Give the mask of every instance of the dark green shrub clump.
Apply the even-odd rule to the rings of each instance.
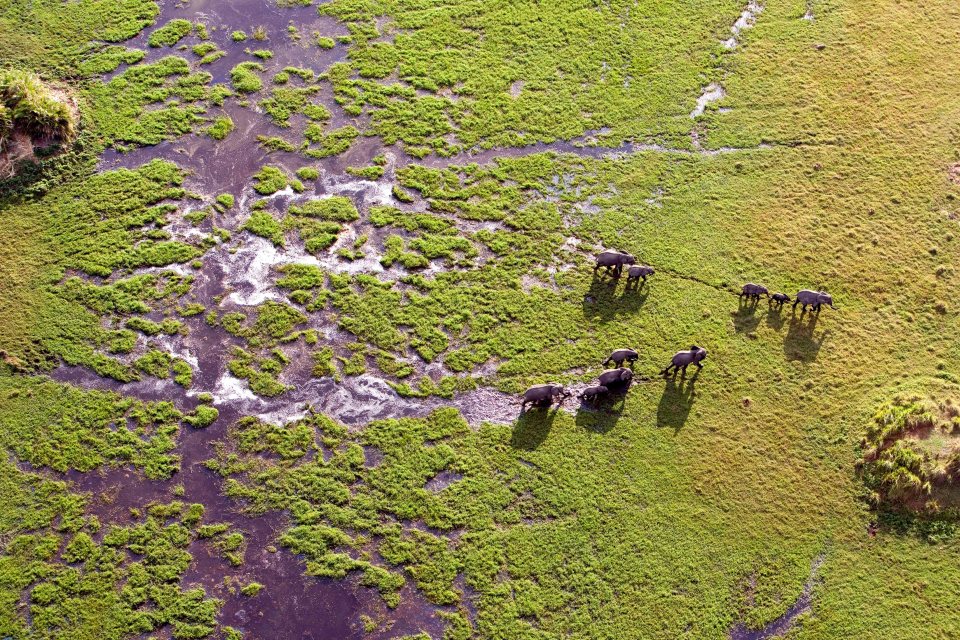
[[[72,141],[76,134],[77,118],[65,99],[61,98],[35,74],[18,70],[1,70],[0,75],[0,177],[12,175],[13,165],[17,160],[32,156],[34,145],[53,143],[66,144]]]
[[[888,509],[939,512],[943,507],[957,507],[950,487],[960,476],[960,407],[952,401],[912,395],[899,395],[882,405],[867,428],[862,444],[861,474],[871,493],[871,502]]]

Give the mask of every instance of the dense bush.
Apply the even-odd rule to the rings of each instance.
[[[863,441],[863,476],[872,493],[870,498],[876,503],[896,507],[911,507],[938,508],[946,498],[941,490],[960,477],[960,451],[955,447],[960,431],[960,408],[949,399],[942,400],[913,395],[899,395],[882,405],[867,428]]]
[[[57,97],[52,89],[33,73],[17,70],[0,70],[0,173],[12,174],[14,160],[31,155],[34,144],[51,142],[64,144],[70,142],[75,137],[77,124],[75,115],[65,101]],[[15,150],[14,138],[18,136],[25,136],[30,142],[30,148]]]

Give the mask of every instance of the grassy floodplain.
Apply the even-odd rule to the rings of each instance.
[[[270,20],[138,0],[10,1],[0,6],[0,61],[38,76],[78,105],[76,139],[0,183],[0,496],[0,636],[18,638],[270,638],[230,604],[278,617],[269,594],[283,590],[257,561],[262,554],[295,554],[306,580],[362,593],[350,612],[352,637],[508,638],[727,638],[749,630],[783,631],[790,638],[951,638],[960,634],[960,542],[954,489],[939,469],[954,454],[953,408],[960,400],[957,245],[960,187],[960,62],[955,54],[960,9],[948,1],[560,2],[337,0],[314,7],[286,2]],[[609,350],[637,347],[636,382],[624,398],[599,410],[501,411],[467,422],[468,402],[509,403],[530,384],[556,380],[580,389],[595,379]],[[312,389],[353,388],[372,377],[422,411],[376,419],[337,419],[304,404],[324,406]],[[928,459],[921,474],[940,483],[899,497],[882,478],[889,429]],[[745,281],[792,294],[805,287],[830,290],[838,306],[815,315],[737,301]],[[592,275],[592,254],[607,245],[629,251],[658,271],[640,291]],[[693,342],[710,350],[703,371],[694,379],[656,377],[675,351]],[[118,516],[105,489],[119,472],[142,484],[144,499]],[[118,150],[139,161],[127,167],[97,163]],[[259,519],[271,519],[268,538],[250,535]],[[935,438],[908,425],[935,423]]]

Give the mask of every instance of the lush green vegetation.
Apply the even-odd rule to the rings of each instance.
[[[863,473],[865,480],[873,491],[871,500],[887,508],[912,510],[928,516],[938,516],[944,508],[953,511],[956,505],[956,496],[951,486],[960,475],[960,453],[956,446],[957,433],[960,429],[960,411],[951,397],[927,397],[917,394],[899,394],[879,408],[864,436]],[[941,393],[948,393],[954,390],[940,383]]]
[[[575,0],[519,7],[510,2],[446,1],[426,5],[406,0],[337,0],[320,6],[320,12],[346,20],[351,28],[350,61],[329,70],[338,101],[350,112],[370,112],[374,130],[389,144],[400,140],[412,153],[450,152],[460,147],[511,145],[578,137],[592,130],[607,129],[603,137],[612,143],[631,138],[657,137],[676,145],[689,145],[687,114],[692,110],[697,92],[714,77],[729,26],[743,8],[741,3],[719,0],[691,5],[663,2],[651,4],[638,11],[629,3],[595,4]],[[395,73],[402,82],[377,82]]]
[[[34,152],[34,144],[40,144],[44,146],[69,144],[76,135],[77,116],[71,109],[65,96],[58,96],[33,73],[17,70],[0,70],[0,177],[10,177],[16,169],[15,162],[30,158]]]
[[[0,632],[10,637],[120,638],[170,625],[176,638],[204,637],[214,632],[219,603],[199,588],[183,589],[177,584],[192,559],[187,549],[196,538],[204,510],[202,505],[145,505],[147,516],[124,524],[107,524],[83,513],[88,498],[71,492],[64,483],[47,478],[44,471],[92,471],[107,465],[133,465],[150,478],[166,478],[178,470],[180,457],[172,453],[182,414],[169,402],[143,403],[108,393],[82,390],[40,379],[13,377],[6,370],[0,378],[0,446],[14,459],[30,465],[34,472],[25,472],[5,456],[0,471],[4,499],[0,514],[0,526],[6,541],[0,563]]]
[[[158,19],[158,6],[145,0],[13,1],[0,9],[1,84],[30,90],[3,93],[0,136],[18,126],[76,142],[0,185],[0,443],[7,454],[0,466],[0,637],[242,637],[243,629],[217,627],[218,597],[184,584],[193,551],[207,545],[249,610],[259,606],[275,586],[254,572],[228,576],[265,545],[300,555],[309,579],[353,580],[394,608],[414,585],[447,625],[446,638],[724,638],[738,624],[758,630],[788,611],[809,588],[812,607],[791,622],[790,638],[948,638],[960,634],[955,608],[960,569],[955,492],[958,355],[956,242],[960,195],[957,161],[960,69],[954,50],[959,17],[950,3],[772,1],[725,47],[744,4],[733,0],[527,4],[490,1],[334,0],[318,8],[344,25],[335,37],[292,23],[288,29]],[[450,406],[420,418],[377,421],[351,430],[315,412],[283,425],[250,416],[226,425],[203,377],[168,345],[185,337],[204,313],[220,367],[281,407],[298,375],[332,379],[347,388],[361,373],[385,379],[400,395],[443,403],[488,402],[497,416],[510,395],[539,382],[589,383],[614,347],[638,348],[637,382],[625,397],[591,410],[531,411],[504,424],[468,423]],[[64,478],[124,468],[145,484],[177,476],[183,423],[219,475],[225,497],[256,515],[281,512],[290,520],[272,541],[203,519],[203,504],[142,504],[121,521],[102,522]],[[169,140],[207,152],[276,151],[241,191],[156,159],[127,169],[96,170],[96,157],[109,146],[122,151]],[[252,306],[202,294],[194,279],[251,241],[251,233],[270,239],[281,262],[266,269],[271,298]],[[122,383],[142,381],[199,394],[194,408],[74,387],[42,377],[65,363]],[[739,303],[735,294],[746,280],[790,293],[806,287],[830,290],[838,306],[816,315]],[[554,141],[649,144],[635,152],[604,156],[509,150],[478,163],[438,164],[433,156]],[[593,276],[591,256],[601,247],[618,247],[657,269],[640,290]],[[694,379],[650,379],[674,351],[693,342],[709,348],[706,368]],[[391,612],[371,604],[356,621],[372,633],[389,625]],[[310,67],[304,47],[324,57],[340,46],[347,57],[326,69]],[[711,82],[725,90],[698,117],[689,116]]]

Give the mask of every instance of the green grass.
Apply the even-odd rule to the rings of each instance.
[[[304,88],[274,88],[270,97],[260,101],[260,106],[270,117],[275,124],[281,127],[290,127],[289,118],[294,114],[302,111],[307,107],[309,98],[320,89],[316,86]]]
[[[69,470],[88,471],[110,464],[115,465],[132,464],[151,478],[167,478],[179,469],[179,456],[173,452],[182,414],[170,403],[142,403],[107,393],[83,390],[37,378],[15,378],[5,374],[0,379],[0,422],[3,426],[3,448],[36,469],[47,468],[60,472]]]
[[[207,135],[216,140],[223,140],[232,132],[235,126],[232,120],[229,116],[220,116],[215,119],[211,125],[206,131]]]
[[[166,229],[184,195],[183,174],[168,162],[94,174],[93,158],[102,148],[152,144],[197,130],[229,94],[198,69],[197,52],[148,63],[118,44],[156,20],[153,3],[113,0],[41,1],[0,8],[0,58],[52,82],[68,82],[82,113],[76,149],[3,186],[0,207],[0,342],[5,370],[0,382],[5,509],[0,509],[0,635],[52,637],[63,620],[77,621],[75,637],[214,633],[216,604],[180,584],[193,540],[207,540],[227,566],[243,564],[248,538],[182,507],[157,508],[103,536],[56,474],[127,464],[154,478],[175,472],[179,423],[227,430],[211,467],[223,477],[222,490],[253,513],[284,512],[289,521],[276,540],[314,577],[356,580],[396,607],[413,584],[446,622],[448,638],[724,638],[737,622],[757,630],[796,603],[819,557],[811,609],[788,634],[793,638],[947,638],[960,634],[954,605],[960,568],[955,516],[933,486],[920,515],[875,504],[893,484],[860,463],[878,429],[935,411],[942,427],[958,373],[956,237],[960,189],[949,177],[956,160],[960,68],[955,57],[956,10],[947,1],[908,5],[887,0],[812,3],[815,21],[803,20],[806,2],[769,2],[733,51],[721,45],[744,5],[730,1],[524,5],[495,1],[334,0],[319,9],[344,21],[349,36],[313,36],[319,46],[346,46],[348,58],[318,76],[245,62],[230,75],[238,93],[262,92],[264,73],[283,81],[255,101],[278,128],[306,115],[302,154],[319,159],[345,153],[354,177],[390,180],[401,209],[329,197],[239,216],[248,230],[282,244],[299,235],[309,253],[324,253],[349,226],[359,239],[331,261],[377,255],[391,270],[375,277],[291,264],[277,269],[277,289],[290,300],[240,312],[190,297],[192,280],[161,268],[200,259],[216,239],[177,240]],[[677,349],[697,341],[711,352],[697,381],[640,380],[623,400],[597,412],[531,412],[505,425],[468,425],[450,408],[419,419],[379,421],[350,431],[319,414],[278,426],[252,418],[210,427],[219,414],[206,403],[190,414],[32,377],[65,362],[120,380],[155,374],[192,385],[192,373],[147,340],[180,329],[175,318],[205,312],[244,344],[227,354],[229,371],[264,397],[283,397],[287,367],[306,364],[316,376],[381,375],[404,396],[445,398],[482,384],[513,394],[544,380],[590,383],[613,347],[638,348],[637,373],[652,377]],[[574,138],[599,130],[603,143],[658,141],[671,148],[600,159],[547,153],[440,169],[366,162],[361,134],[417,156]],[[830,290],[839,308],[812,316],[739,306],[735,293],[748,280],[791,293],[806,287]],[[642,292],[592,279],[590,256],[603,245],[627,250],[658,270]],[[914,455],[887,460],[925,481],[949,467],[952,427],[904,444]],[[304,186],[280,166],[266,166],[250,182],[262,196]],[[303,329],[333,322],[354,336],[348,345],[327,345]],[[727,95],[694,121],[688,115],[708,83],[722,83]],[[93,591],[74,592],[72,560],[86,563]],[[91,77],[120,69],[109,83]],[[310,350],[286,346],[303,336]],[[476,595],[468,608],[463,583]]]
[[[339,103],[370,110],[373,129],[389,144],[400,140],[410,151],[447,153],[461,146],[517,145],[580,136],[590,130],[611,129],[603,137],[614,144],[622,139],[656,137],[674,144],[687,144],[689,125],[685,117],[692,109],[698,89],[707,84],[723,51],[720,41],[743,8],[741,4],[723,0],[690,5],[659,1],[636,11],[629,3],[594,4],[571,0],[551,4],[519,7],[510,2],[446,1],[426,6],[407,0],[337,1],[319,6],[321,13],[337,16],[351,25],[350,62],[330,70]],[[382,42],[374,18],[386,15],[393,41]],[[402,81],[383,85],[373,80],[396,73]],[[416,89],[426,90],[430,95],[417,95]],[[452,145],[447,134],[456,135]]]
[[[154,22],[159,12],[157,5],[151,0],[86,0],[65,5],[55,0],[41,0],[37,2],[14,0],[0,9],[0,29],[4,34],[0,47],[0,57],[8,64],[61,75],[74,73],[76,66],[83,58],[101,48],[95,42],[115,43],[129,39]]]
[[[262,79],[256,73],[264,71],[264,67],[258,63],[252,62],[242,62],[235,66],[231,71],[231,83],[235,90],[241,93],[254,93],[259,91],[263,85]]]
[[[192,30],[193,26],[189,21],[181,19],[175,19],[167,23],[162,27],[152,32],[149,37],[148,42],[151,47],[170,47],[176,44],[183,38],[187,36]]]

